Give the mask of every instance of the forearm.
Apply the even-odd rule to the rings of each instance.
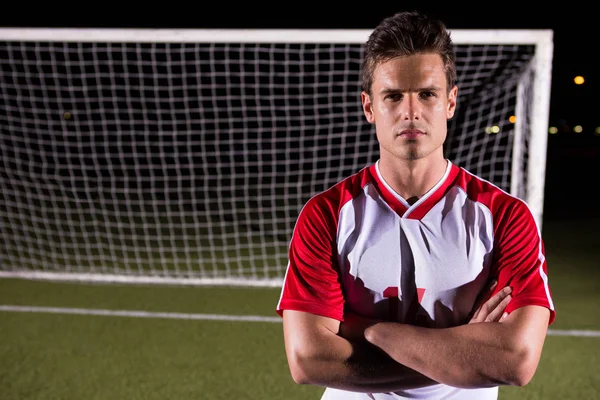
[[[509,345],[501,340],[502,335],[493,334],[492,323],[467,325],[445,329],[431,329],[396,323],[379,323],[370,328],[367,333],[368,340],[389,355],[392,359],[440,382],[453,386],[467,388],[496,386],[510,382],[510,368],[506,366],[514,355]]]
[[[432,329],[396,323],[379,323],[370,327],[364,332],[368,341],[381,349],[394,360],[439,382],[457,387],[468,388],[486,387],[502,385],[513,385],[522,386],[530,380],[537,366],[545,332],[541,329],[544,313],[533,316],[533,311],[513,324],[501,322],[475,323],[444,329]],[[535,319],[539,322],[527,326],[526,318]]]
[[[313,351],[309,351],[305,348],[292,356],[292,375],[297,383],[311,384],[357,392],[387,392],[427,386],[438,383],[423,375],[394,361],[386,354],[378,348],[366,342],[353,342],[338,336],[331,336],[326,345],[321,344],[315,347]]]

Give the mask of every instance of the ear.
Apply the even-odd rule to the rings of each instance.
[[[457,103],[457,97],[458,87],[455,85],[450,91],[448,95],[447,106],[447,119],[451,119],[454,115]]]
[[[372,124],[376,121],[375,120],[373,110],[373,104],[370,98],[369,94],[362,90],[361,95],[361,99],[363,111],[368,122]]]

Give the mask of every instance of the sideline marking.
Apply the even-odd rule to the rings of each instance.
[[[51,313],[58,314],[98,315],[103,316],[135,317],[142,318],[163,318],[193,320],[220,320],[233,321],[256,322],[281,322],[281,317],[252,316],[232,315],[204,314],[180,313],[166,312],[155,312],[131,310],[116,310],[94,309],[65,308],[51,307],[20,306],[4,305],[0,305],[0,311],[15,312]]]
[[[13,312],[49,313],[60,314],[92,315],[147,318],[161,318],[191,320],[212,320],[250,322],[260,322],[279,323],[283,321],[280,317],[233,315],[205,314],[162,312],[155,312],[131,310],[82,309],[78,308],[45,307],[27,306],[0,305],[0,311]],[[586,330],[556,330],[550,329],[547,334],[553,336],[600,337],[600,331]]]

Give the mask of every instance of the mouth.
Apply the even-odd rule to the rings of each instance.
[[[415,139],[426,134],[422,131],[417,129],[409,129],[401,131],[398,135],[399,137],[407,139]]]

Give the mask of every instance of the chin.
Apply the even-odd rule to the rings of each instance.
[[[406,153],[405,154],[405,158],[410,161],[415,161],[420,159],[423,158],[423,154],[417,151],[411,150],[410,150]]]

